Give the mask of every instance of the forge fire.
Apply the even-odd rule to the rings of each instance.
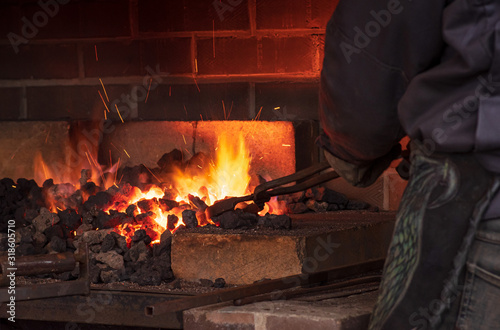
[[[120,161],[102,167],[91,154],[87,152],[90,168],[81,170],[79,179],[67,183],[70,173],[53,173],[40,155],[36,157],[35,180],[20,179],[16,182],[7,178],[0,181],[0,199],[3,215],[2,227],[7,225],[7,219],[15,218],[17,226],[16,237],[16,254],[23,255],[75,251],[83,242],[89,246],[91,253],[90,277],[93,283],[106,283],[128,280],[144,285],[158,285],[163,281],[174,280],[170,258],[172,237],[176,232],[204,226],[223,230],[268,228],[273,229],[291,229],[290,213],[321,212],[345,209],[365,209],[370,206],[364,202],[349,201],[344,195],[325,188],[316,188],[291,195],[271,199],[262,209],[251,203],[240,203],[232,210],[212,218],[206,217],[206,207],[223,198],[250,194],[257,184],[265,182],[264,176],[250,176],[252,156],[241,133],[234,140],[221,133],[211,155],[200,152],[186,159],[181,151],[176,149],[163,155],[157,162],[157,167],[149,168],[143,165],[120,167]],[[62,279],[71,279],[78,277],[78,270],[53,276]],[[0,237],[4,244],[7,237]]]
[[[228,196],[240,196],[251,192],[249,171],[251,156],[241,133],[237,141],[230,141],[225,135],[221,135],[212,156],[199,152],[186,160],[180,150],[176,149],[163,155],[157,163],[158,167],[150,169],[143,165],[119,168],[120,161],[108,167],[100,166],[88,152],[91,169],[81,169],[81,178],[76,182],[63,182],[70,177],[70,173],[52,173],[40,154],[36,157],[35,172],[36,180],[19,179],[16,183],[10,179],[3,179],[0,193],[4,218],[10,218],[13,212],[19,228],[16,238],[19,247],[15,250],[21,255],[61,252],[77,249],[79,242],[86,242],[95,255],[95,259],[108,267],[103,271],[94,271],[93,282],[108,282],[127,279],[144,284],[158,284],[163,280],[171,280],[173,276],[170,270],[170,252],[171,234],[182,228],[193,228],[206,225],[221,226],[220,220],[207,218],[204,212],[207,206]],[[277,200],[267,204],[260,214],[284,213],[284,208],[280,209]],[[141,272],[138,266],[149,258],[152,250],[153,256]],[[250,213],[247,219],[257,220],[257,214]],[[124,270],[124,260],[130,269]],[[68,278],[76,274],[64,274]],[[2,225],[7,225],[7,221],[2,221]]]
[[[231,143],[226,135],[221,135],[212,156],[201,152],[186,160],[180,150],[176,149],[163,155],[157,162],[158,167],[151,169],[143,165],[132,167],[119,168],[120,159],[116,164],[103,168],[87,153],[92,168],[82,170],[79,182],[64,183],[64,178],[70,175],[51,173],[41,157],[37,157],[37,163],[35,167],[37,182],[42,182],[44,202],[51,212],[65,211],[70,212],[74,211],[84,217],[83,223],[98,228],[112,228],[116,232],[126,237],[129,244],[135,230],[144,229],[153,243],[159,242],[160,236],[166,229],[173,233],[180,227],[192,228],[209,224],[215,225],[213,220],[205,216],[204,212],[207,206],[218,200],[231,196],[241,196],[251,192],[249,169],[251,158],[249,151],[245,144],[244,137],[240,134],[238,140]],[[269,211],[273,213],[284,213],[277,208],[277,203],[270,203],[260,213],[264,215]],[[86,213],[93,216],[95,220],[85,219]]]

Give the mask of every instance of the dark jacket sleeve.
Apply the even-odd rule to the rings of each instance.
[[[419,73],[440,62],[444,47],[441,33],[443,8],[447,5],[445,0],[426,1],[396,0],[341,0],[328,24],[325,39],[325,54],[321,76],[320,101],[320,120],[324,134],[320,138],[320,144],[335,156],[351,163],[359,165],[366,164],[388,153],[395,144],[406,134],[400,124],[397,111],[398,103],[412,78]]]
[[[442,35],[446,48],[440,63],[413,78],[399,104],[399,116],[402,124],[409,136],[420,144],[427,154],[434,152],[463,153],[473,153],[485,168],[500,174],[500,0],[453,0],[445,9],[443,13]]]

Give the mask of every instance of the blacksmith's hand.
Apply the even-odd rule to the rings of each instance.
[[[396,144],[387,154],[367,164],[361,165],[356,165],[343,160],[333,155],[325,150],[324,153],[327,160],[333,169],[350,184],[357,187],[367,187],[374,183],[376,180],[391,163],[395,159],[401,154],[401,148],[400,144]]]

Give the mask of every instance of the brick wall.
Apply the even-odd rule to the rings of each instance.
[[[326,23],[334,9],[337,0],[87,0],[5,0],[0,5],[0,120],[73,120],[103,118],[106,104],[110,111],[106,116],[119,122],[118,107],[125,120],[190,120],[223,119],[246,120],[254,119],[260,112],[260,120],[317,121],[317,91]],[[107,99],[101,84],[101,80],[106,89]]]
[[[3,135],[0,139],[0,177],[16,174],[24,166],[33,166],[21,156],[31,160],[35,152],[43,149],[59,151],[69,148],[65,143],[83,127],[103,122],[104,116],[119,125],[123,121],[170,121],[235,120],[293,121],[295,131],[296,169],[304,168],[319,159],[319,152],[313,141],[318,133],[318,88],[326,24],[339,0],[1,0],[0,5],[0,125]],[[9,124],[10,121],[35,121],[30,123]],[[58,157],[65,157],[64,151]]]

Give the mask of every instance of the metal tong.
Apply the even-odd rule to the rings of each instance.
[[[239,203],[253,200],[255,204],[262,208],[265,202],[267,202],[274,196],[290,194],[308,189],[317,185],[334,179],[340,176],[332,169],[327,161],[322,162],[314,165],[290,175],[266,182],[258,186],[254,189],[254,193],[246,196],[238,197],[231,197],[216,202],[205,210],[205,215],[209,218],[219,215],[227,211],[233,210],[235,206]],[[301,180],[306,180],[291,186],[282,186],[293,182],[297,182]],[[316,174],[328,169],[332,170],[316,175]]]

